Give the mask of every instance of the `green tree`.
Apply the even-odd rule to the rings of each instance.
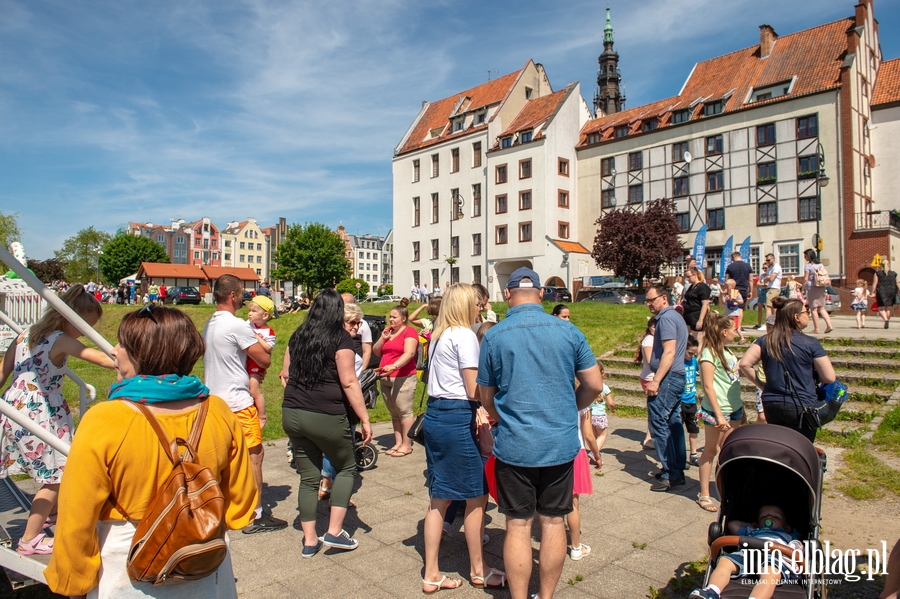
[[[170,259],[161,245],[148,237],[135,235],[127,233],[122,233],[117,235],[102,248],[102,255],[100,255],[100,268],[104,279],[112,284],[117,284],[119,280],[136,273],[142,262],[169,263]]]
[[[365,298],[370,289],[370,284],[363,279],[353,278],[348,278],[341,281],[337,284],[336,289],[339,293],[349,293],[358,298]],[[355,287],[357,283],[361,284],[359,288]]]
[[[0,211],[0,246],[7,248],[13,241],[20,241],[21,232],[18,226],[18,213],[7,214]]]
[[[100,253],[105,245],[112,239],[111,235],[103,231],[98,231],[93,226],[79,231],[73,236],[65,240],[61,249],[55,252],[55,258],[66,262],[66,279],[70,282],[86,282],[98,276]]]
[[[65,271],[66,264],[57,258],[51,258],[46,260],[28,259],[28,267],[42,282],[49,283],[55,280],[63,280],[66,278]]]
[[[273,278],[292,281],[295,285],[301,285],[307,292],[312,294],[323,288],[333,286],[339,281],[349,276],[352,267],[346,257],[346,245],[339,235],[321,223],[308,223],[305,226],[293,224],[289,227],[285,240],[276,251],[275,262],[280,265],[273,273]]]

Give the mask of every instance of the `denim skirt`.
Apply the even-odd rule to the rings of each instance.
[[[426,484],[429,489],[431,498],[449,500],[468,500],[486,495],[488,490],[484,472],[484,464],[475,435],[475,415],[478,405],[475,401],[445,399],[429,397],[423,426],[428,470]]]

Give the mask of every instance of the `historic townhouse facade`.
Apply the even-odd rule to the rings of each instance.
[[[376,295],[377,289],[384,282],[384,262],[383,257],[385,241],[385,237],[367,234],[363,235],[348,235],[348,242],[354,254],[352,277],[369,282],[371,287],[370,295]]]
[[[169,226],[150,223],[129,222],[127,228],[129,234],[145,236],[159,243],[165,250],[172,264],[189,264],[203,266],[221,266],[221,249],[218,229],[208,216],[201,219],[190,223],[186,223],[183,219],[173,220]]]
[[[223,257],[223,266],[249,268],[256,272],[260,280],[268,279],[270,261],[269,240],[258,225],[255,218],[250,218],[240,222],[230,222],[222,232],[222,239],[224,244]]]
[[[674,198],[685,245],[690,247],[700,227],[707,225],[707,273],[718,276],[718,258],[727,239],[733,236],[735,247],[750,236],[753,268],[758,269],[760,255],[773,252],[787,274],[803,271],[803,251],[813,245],[816,234],[822,239],[821,257],[833,278],[854,281],[859,275],[871,276],[872,236],[885,240],[891,235],[874,230],[867,216],[877,208],[872,188],[871,107],[872,90],[881,59],[871,1],[863,0],[852,17],[781,37],[769,25],[760,26],[760,44],[697,64],[678,95],[592,120],[584,126],[578,146],[578,200],[591,215],[618,209],[642,210],[646,202],[658,198]],[[591,230],[595,225],[587,218],[580,225]]]

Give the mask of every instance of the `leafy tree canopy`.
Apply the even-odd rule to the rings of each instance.
[[[661,266],[675,261],[683,255],[683,246],[679,236],[680,230],[675,217],[675,205],[672,199],[659,199],[649,203],[643,213],[625,209],[608,212],[595,222],[599,227],[595,240],[592,255],[599,267],[611,270],[618,276],[628,280],[659,277]]]
[[[57,280],[65,280],[66,277],[65,272],[66,264],[62,261],[56,258],[51,258],[46,260],[28,259],[28,267],[42,282],[47,283]]]
[[[358,298],[365,298],[370,289],[370,284],[363,279],[347,278],[338,283],[336,290],[340,293],[349,293]],[[357,289],[356,284],[360,283],[360,288]]]
[[[279,266],[273,272],[273,278],[292,281],[296,285],[302,286],[308,293],[312,294],[323,288],[332,286],[351,275],[351,266],[346,257],[346,245],[337,233],[332,231],[323,223],[307,223],[306,225],[292,224],[289,228],[284,241],[275,252],[274,260]]]
[[[84,283],[98,276],[99,258],[104,247],[112,238],[110,234],[103,231],[98,231],[93,226],[79,231],[73,236],[65,240],[61,249],[55,252],[55,258],[66,263],[65,272],[67,281]]]
[[[148,237],[135,235],[127,233],[121,233],[104,245],[100,257],[100,267],[104,280],[113,285],[117,284],[121,279],[136,273],[142,262],[169,263],[170,259],[161,245]]]
[[[11,243],[15,241],[20,241],[21,232],[18,226],[18,213],[6,214],[0,210],[0,245],[7,249]]]

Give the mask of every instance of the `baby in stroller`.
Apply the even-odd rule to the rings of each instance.
[[[755,538],[786,546],[790,549],[802,551],[799,535],[789,525],[781,508],[774,505],[763,505],[759,510],[757,522],[753,525],[737,520],[732,520],[727,523],[728,534]],[[796,566],[786,551],[777,559],[773,548],[765,560],[757,560],[757,567],[750,568],[762,571],[749,573],[759,576],[759,580],[750,593],[750,599],[770,599],[781,581],[797,577]],[[705,588],[694,590],[688,598],[709,599],[719,599],[722,592],[732,579],[739,578],[747,574],[747,565],[745,561],[748,554],[743,551],[724,553],[720,556]]]

